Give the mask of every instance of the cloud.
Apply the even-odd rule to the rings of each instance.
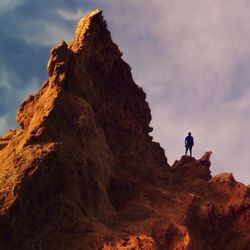
[[[0,105],[0,134],[4,133],[8,129],[17,127],[15,119],[15,115],[19,105],[32,93],[35,93],[38,89],[39,84],[38,80],[34,77],[25,80],[25,85],[21,80],[22,78],[14,72],[6,67],[4,63],[0,61],[0,90],[1,94]]]
[[[73,37],[73,31],[69,31],[67,28],[63,27],[63,26],[51,21],[52,22],[37,19],[37,20],[30,21],[32,20],[27,20],[24,22],[25,28],[21,30],[21,33],[17,35],[21,38],[22,40],[28,44],[33,44],[37,46],[54,46],[60,42],[61,40],[70,41]]]
[[[16,76],[14,74],[10,74],[10,71],[9,73],[6,67],[2,62],[0,65],[0,79],[1,79],[0,83],[0,87],[5,90],[10,92],[12,87],[11,87],[10,83],[18,81]]]
[[[74,12],[64,9],[58,9],[57,12],[60,17],[66,20],[71,21],[77,21],[79,20],[89,12],[91,10],[87,10],[85,11],[81,9],[77,9],[77,10],[78,11]]]
[[[58,6],[53,3],[49,4],[50,8],[44,12],[44,7],[46,0],[42,1],[43,2],[34,3],[29,0],[16,0],[8,1],[4,0],[8,5],[4,5],[2,6],[5,10],[6,14],[0,24],[0,30],[3,34],[16,40],[16,42],[23,42],[29,45],[40,46],[45,46],[47,47],[54,46],[59,43],[62,39],[68,41],[72,39],[74,30],[72,22],[76,17],[76,16],[81,14],[80,9],[76,13],[59,9],[58,11]],[[22,7],[14,11],[7,11],[7,7],[12,8],[22,5]],[[0,4],[0,12],[1,10],[1,3]],[[64,5],[62,2],[62,6]]]
[[[25,2],[25,0],[1,0],[0,3],[0,14],[2,14],[19,6]]]
[[[8,130],[9,129],[9,125],[8,118],[5,114],[5,116],[0,116],[0,122],[1,132],[4,132]]]

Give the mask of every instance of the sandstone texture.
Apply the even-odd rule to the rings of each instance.
[[[122,58],[122,54],[117,45],[113,43],[100,9],[91,12],[79,22],[74,39],[69,45],[62,41],[58,47],[52,49],[48,67],[49,78],[37,93],[31,96],[20,106],[16,118],[21,128],[9,131],[0,138],[0,250],[140,250],[250,250],[250,187],[237,182],[232,174],[224,173],[212,178],[209,168],[211,151],[206,153],[200,160],[184,156],[170,167],[159,143],[154,142],[149,134],[153,130],[150,126],[151,116],[145,93],[133,80],[130,67]]]

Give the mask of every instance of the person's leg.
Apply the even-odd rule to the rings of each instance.
[[[188,149],[188,147],[186,147],[185,155],[187,155]]]
[[[190,152],[190,157],[192,157],[192,147],[189,148]]]

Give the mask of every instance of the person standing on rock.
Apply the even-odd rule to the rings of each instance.
[[[185,144],[186,150],[185,154],[186,156],[189,149],[190,152],[190,157],[192,157],[192,148],[194,144],[194,139],[191,134],[191,132],[189,132],[187,137],[185,139]]]

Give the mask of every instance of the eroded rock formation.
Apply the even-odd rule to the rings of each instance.
[[[162,148],[149,136],[151,116],[145,93],[134,83],[129,65],[122,60],[119,48],[113,43],[101,10],[95,10],[82,19],[77,28],[74,40],[69,44],[63,42],[57,47],[52,49],[48,67],[49,78],[35,95],[30,96],[21,106],[17,114],[17,120],[21,127],[8,132],[0,138],[0,249],[38,249],[53,250],[136,249],[165,249],[227,249],[248,250],[250,245],[250,188],[235,181],[232,175],[225,173],[212,178],[209,169],[211,152],[206,153],[200,160],[184,156],[170,168]]]

